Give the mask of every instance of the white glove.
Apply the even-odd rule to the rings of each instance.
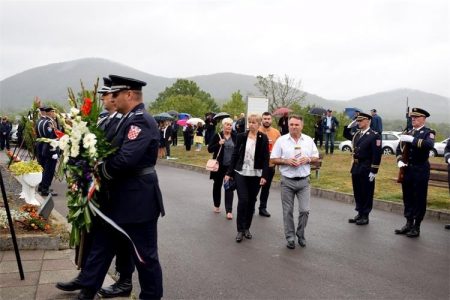
[[[352,128],[356,126],[357,124],[357,123],[356,119],[352,121],[347,127],[348,128]]]
[[[448,164],[450,164],[450,157],[447,161]]]
[[[397,166],[398,164],[398,168],[406,167],[408,165],[406,164],[402,161],[401,160],[399,161],[398,162]]]
[[[400,141],[412,143],[414,139],[414,137],[410,135],[400,135]]]
[[[53,154],[52,157],[52,159],[56,159],[54,160],[58,159],[58,154]]]
[[[370,171],[368,178],[369,176],[369,181],[372,182],[374,181],[377,174],[375,174],[371,172]]]

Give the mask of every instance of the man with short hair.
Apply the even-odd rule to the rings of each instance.
[[[334,145],[335,133],[339,124],[339,123],[335,116],[332,115],[332,110],[328,109],[326,113],[326,115],[323,119],[323,129],[325,136],[325,146],[326,154],[329,154],[327,153],[333,154],[334,150]]]
[[[433,149],[435,140],[435,131],[425,126],[426,118],[430,116],[428,112],[420,108],[413,108],[410,114],[413,128],[400,136],[400,141],[396,151],[398,167],[404,169],[402,182],[402,186],[404,209],[404,215],[407,221],[405,225],[400,229],[395,229],[395,234],[403,234],[409,237],[414,238],[420,236],[420,225],[426,213],[428,183],[430,175],[429,151]]]
[[[281,198],[283,211],[284,231],[287,242],[287,246],[290,250],[295,248],[295,235],[297,236],[300,247],[306,247],[305,230],[308,219],[310,207],[310,185],[309,181],[310,173],[310,163],[315,162],[319,160],[319,152],[312,138],[302,133],[303,125],[303,119],[301,116],[293,115],[289,119],[289,133],[278,138],[272,150],[271,157],[271,162],[279,167],[281,175]],[[298,209],[299,213],[297,230],[296,231],[293,216],[295,196],[298,200]]]
[[[353,159],[351,170],[354,195],[356,206],[355,210],[359,213],[354,218],[348,219],[349,223],[354,223],[357,225],[367,225],[369,222],[369,215],[372,209],[375,184],[375,178],[378,172],[382,154],[381,141],[380,134],[370,128],[371,116],[365,113],[360,112],[356,119],[359,129],[352,137],[350,132],[346,130],[346,138],[352,139]]]
[[[267,135],[268,139],[269,147],[268,151],[270,156],[270,154],[274,145],[276,141],[281,135],[277,129],[272,127],[272,115],[268,112],[264,112],[262,115],[262,120],[261,125],[259,131]],[[269,217],[271,216],[267,209],[267,202],[271,185],[275,172],[275,166],[273,163],[269,163],[269,172],[266,184],[262,186],[260,195],[259,216]]]
[[[383,129],[382,125],[382,121],[381,117],[377,114],[377,110],[375,109],[370,110],[372,118],[370,125],[370,128],[380,134],[382,134]]]
[[[79,299],[93,299],[100,288],[113,258],[117,247],[121,244],[127,244],[130,252],[135,251],[133,256],[138,272],[141,290],[139,299],[160,299],[163,295],[162,272],[158,257],[157,236],[157,222],[160,215],[164,216],[164,208],[157,175],[154,167],[156,163],[160,136],[157,124],[153,117],[148,114],[143,103],[142,88],[147,83],[135,79],[114,75],[109,75],[112,81],[111,90],[118,112],[124,115],[116,127],[111,145],[118,149],[99,166],[101,185],[106,185],[109,197],[101,207],[102,212],[122,228],[129,236],[134,243],[134,249],[126,237],[110,225],[105,223],[95,228],[92,248],[87,259],[85,268],[80,272],[78,284],[82,289],[79,295]]]

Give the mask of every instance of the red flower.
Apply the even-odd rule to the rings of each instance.
[[[92,108],[93,103],[91,99],[89,98],[85,98],[84,101],[83,106],[82,104],[81,111],[84,116],[85,116],[89,115]]]
[[[65,133],[57,129],[54,130],[54,131],[58,139],[59,139],[65,135]]]

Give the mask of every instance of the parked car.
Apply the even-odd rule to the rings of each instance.
[[[17,124],[13,124],[12,127],[12,129],[10,133],[10,142],[15,143],[17,143],[18,138],[17,136],[18,130],[17,132],[18,126]]]
[[[437,156],[442,156],[444,155],[444,151],[448,140],[448,138],[440,142],[435,142],[434,147],[434,149],[430,150],[430,156],[434,157]]]
[[[393,131],[383,131],[382,134],[382,146],[383,154],[395,154],[395,152],[400,140],[400,136],[401,132]],[[350,139],[346,141],[344,141],[339,144],[339,149],[342,151],[352,151],[352,147]]]

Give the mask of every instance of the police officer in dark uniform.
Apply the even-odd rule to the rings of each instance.
[[[133,251],[133,256],[138,271],[141,290],[139,298],[144,299],[157,299],[163,297],[162,280],[162,272],[158,257],[157,240],[157,222],[160,215],[164,216],[164,209],[157,176],[154,167],[156,163],[159,143],[159,132],[156,121],[146,111],[143,103],[142,88],[146,83],[138,80],[114,75],[109,75],[112,82],[111,91],[116,104],[117,111],[124,115],[114,130],[115,132],[112,142],[112,147],[117,147],[117,151],[105,160],[98,168],[102,178],[101,184],[106,186],[109,199],[102,203],[101,210],[127,233],[133,241],[138,253],[139,257]],[[121,244],[127,244],[132,252],[132,246],[127,238],[109,224],[104,223],[95,229],[93,244],[84,269],[80,273],[78,283],[82,289],[79,295],[79,299],[93,299],[101,286],[117,248]]]
[[[426,118],[430,116],[428,112],[420,108],[413,108],[410,114],[413,128],[405,132],[400,137],[400,142],[396,151],[398,167],[404,169],[402,184],[403,199],[404,205],[404,215],[407,221],[405,226],[400,229],[395,230],[395,234],[404,234],[409,237],[418,237],[420,234],[420,224],[424,217],[426,211],[428,182],[430,175],[429,152],[434,147],[435,135],[435,131],[429,128],[425,127]]]
[[[353,155],[353,162],[351,170],[354,195],[356,206],[355,210],[359,213],[354,218],[348,219],[349,223],[354,223],[358,225],[367,225],[369,222],[369,215],[372,209],[375,184],[375,178],[377,174],[382,156],[381,139],[380,134],[370,128],[370,124],[372,117],[368,114],[360,112],[356,119],[359,128],[352,137],[350,130],[345,132],[345,138],[352,139]]]
[[[40,116],[35,125],[35,128],[36,138],[40,138],[43,137],[44,133],[43,127],[44,123],[47,119],[47,116],[45,111],[46,107],[44,106],[39,108],[39,110]],[[43,163],[41,157],[42,147],[44,143],[36,141],[35,144],[35,155],[38,162],[43,167]],[[38,188],[39,193],[41,191],[40,184]]]
[[[53,149],[49,143],[43,141],[38,147],[39,152],[38,156],[40,161],[40,163],[43,168],[42,181],[38,186],[38,190],[41,196],[48,196],[50,192],[50,188],[55,172],[59,151],[59,149]],[[43,138],[52,139],[58,138],[54,130],[57,129],[57,124],[55,121],[56,116],[55,113],[55,109],[51,107],[46,107],[44,110],[46,114],[46,117],[38,122],[38,136]]]

